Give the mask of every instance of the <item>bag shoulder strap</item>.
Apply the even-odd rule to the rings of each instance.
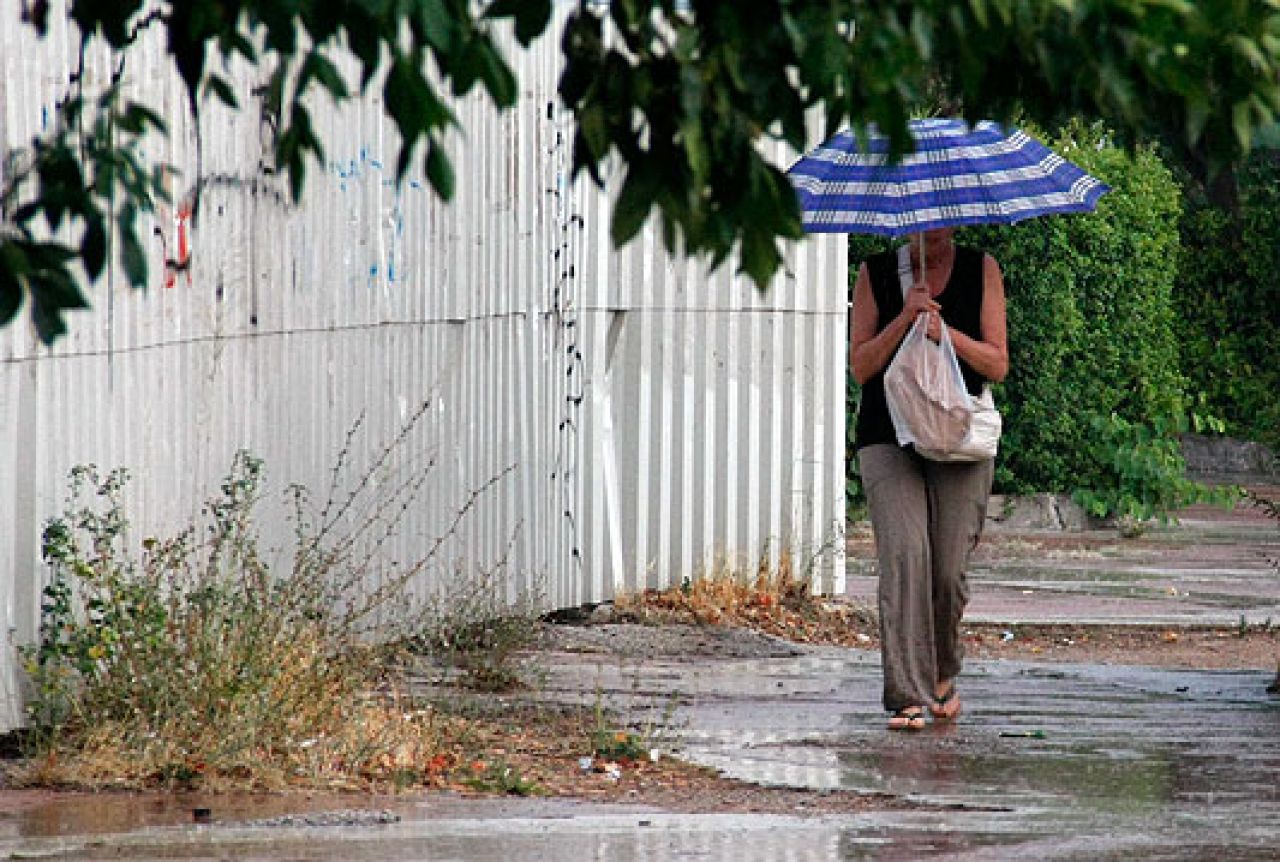
[[[904,300],[914,281],[912,269],[909,246],[904,244],[898,248],[897,252],[898,274],[900,286]]]

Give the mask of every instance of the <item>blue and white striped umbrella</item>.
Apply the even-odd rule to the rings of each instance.
[[[805,229],[810,232],[866,233],[896,236],[940,227],[1015,222],[1041,215],[1092,211],[1109,187],[1021,131],[1006,129],[992,122],[980,122],[971,127],[960,119],[919,119],[909,123],[917,148],[894,164],[887,164],[888,139],[871,129],[866,150],[860,150],[855,135],[843,131],[796,162],[788,172],[798,194]]]

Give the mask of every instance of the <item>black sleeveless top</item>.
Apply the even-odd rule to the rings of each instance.
[[[974,249],[957,247],[952,271],[946,287],[935,299],[940,303],[942,319],[952,327],[977,340],[982,338],[980,321],[983,292],[984,252]],[[879,443],[898,444],[885,400],[883,378],[886,367],[861,386],[861,399],[855,434],[855,449]],[[868,257],[866,264],[878,313],[877,334],[901,312],[904,304],[898,275],[897,252],[888,252]],[[963,359],[958,360],[969,392],[973,395],[979,394],[986,380]]]

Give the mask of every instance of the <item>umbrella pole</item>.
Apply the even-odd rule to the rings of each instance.
[[[918,258],[920,275],[919,280],[915,283],[927,286],[926,280],[927,276],[925,236],[923,231],[918,234],[919,240],[919,253]]]

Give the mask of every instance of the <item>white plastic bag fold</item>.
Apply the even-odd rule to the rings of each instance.
[[[946,327],[942,327],[941,339],[936,344],[927,338],[927,315],[920,314],[910,329],[885,373],[884,382],[886,400],[899,444],[941,452],[955,451],[969,434],[974,410],[973,400],[967,391]]]

